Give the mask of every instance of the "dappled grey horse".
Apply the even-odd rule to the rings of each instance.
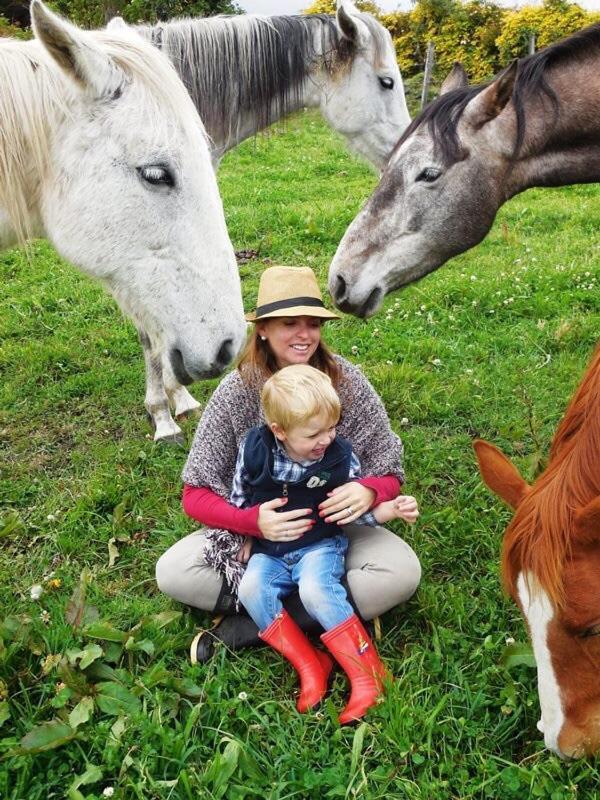
[[[600,25],[594,25],[507,68],[501,75],[486,86],[453,89],[433,102],[413,121],[400,140],[378,186],[342,238],[329,271],[329,289],[337,305],[343,310],[364,317],[376,312],[386,294],[421,278],[454,256],[478,244],[489,231],[499,207],[511,197],[529,188],[600,181]]]

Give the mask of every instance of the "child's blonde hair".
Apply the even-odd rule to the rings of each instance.
[[[336,424],[340,418],[341,407],[339,398],[328,375],[308,365],[300,364],[284,367],[273,374],[264,384],[261,395],[261,400],[265,415],[268,424],[276,423],[284,432],[304,424],[314,417],[320,415],[326,415],[330,424]]]

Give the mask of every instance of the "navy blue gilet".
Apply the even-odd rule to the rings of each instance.
[[[316,523],[313,528],[294,541],[277,543],[261,538],[254,538],[252,553],[262,552],[278,556],[312,544],[322,539],[342,534],[344,530],[334,523],[326,523],[319,515],[317,506],[327,498],[327,493],[348,481],[352,451],[351,443],[338,435],[325,452],[321,460],[309,466],[301,480],[294,482],[277,481],[273,476],[274,459],[272,449],[276,439],[268,427],[264,425],[251,429],[245,441],[244,454],[244,464],[250,489],[249,501],[252,506],[280,497],[288,497],[288,502],[279,510],[283,512],[303,508],[313,508],[312,518]]]

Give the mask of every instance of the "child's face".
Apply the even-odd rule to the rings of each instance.
[[[274,434],[283,444],[288,454],[292,459],[302,461],[320,459],[335,438],[336,434],[335,422],[325,415],[318,415],[299,426],[283,431],[277,423],[271,423],[271,429]]]

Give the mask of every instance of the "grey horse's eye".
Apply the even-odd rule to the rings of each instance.
[[[388,77],[379,77],[378,79],[380,84],[382,88],[389,90],[393,89],[394,85],[394,81],[392,78]]]
[[[439,178],[442,173],[438,168],[432,167],[426,167],[416,176],[415,182],[422,182],[431,183],[435,181]]]
[[[137,171],[143,181],[154,186],[162,186],[173,187],[175,184],[175,180],[173,175],[169,168],[163,165],[150,165],[148,166],[138,167]]]

